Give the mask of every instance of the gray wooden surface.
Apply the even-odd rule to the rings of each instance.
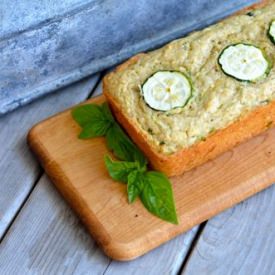
[[[87,232],[77,217],[56,190],[28,149],[25,138],[28,130],[33,124],[48,116],[65,109],[83,100],[91,95],[101,94],[101,84],[97,82],[101,76],[97,75],[64,89],[57,94],[53,94],[3,117],[0,120],[0,173],[1,177],[0,182],[1,193],[0,198],[0,274],[149,274],[268,274],[275,274],[275,221],[275,185],[255,196],[215,217],[202,225],[198,226],[143,256],[131,262],[117,262],[106,257]]]
[[[79,84],[73,85],[69,88],[40,100],[5,116],[0,118],[0,176],[1,174],[0,187],[1,192],[0,201],[0,236],[1,238],[13,218],[28,195],[41,172],[37,162],[33,157],[26,144],[26,135],[29,129],[36,123],[83,100],[85,100],[98,80],[100,76],[95,76]]]
[[[252,275],[271,274],[275,274],[275,187],[274,185],[260,193],[208,221],[197,243],[193,249],[189,262],[185,267],[183,274],[244,274]]]

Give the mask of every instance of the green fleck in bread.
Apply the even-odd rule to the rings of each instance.
[[[115,71],[108,74],[103,80],[103,91],[117,119],[135,142],[149,159],[152,167],[165,173],[169,176],[179,175],[203,163],[232,148],[236,145],[264,131],[275,123],[275,47],[268,35],[270,24],[275,17],[275,4],[271,4],[262,9],[256,10],[247,14],[238,15],[184,38],[176,40],[161,48],[146,54],[139,54],[118,67]],[[184,106],[166,111],[159,111],[152,108],[146,103],[141,92],[142,86],[147,79],[158,71],[178,71],[187,76],[192,82],[192,96]],[[226,47],[238,43],[242,43],[254,45],[263,51],[270,64],[269,72],[265,77],[254,82],[241,81],[225,74],[221,68],[218,61],[219,56]]]

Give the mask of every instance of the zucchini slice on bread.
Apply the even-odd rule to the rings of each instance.
[[[268,32],[268,34],[270,38],[274,45],[275,43],[275,20],[273,20],[270,25]]]
[[[240,43],[231,45],[225,48],[220,55],[218,61],[224,73],[238,80],[243,81],[247,81],[254,82],[268,75],[270,68],[269,62],[266,57],[265,53],[259,48],[253,45]]]
[[[192,88],[190,80],[182,73],[177,71],[159,71],[155,73],[145,81],[141,88],[141,92],[143,96],[146,103],[152,108],[156,110],[163,111],[168,111],[175,108],[180,107],[184,107],[191,96]]]

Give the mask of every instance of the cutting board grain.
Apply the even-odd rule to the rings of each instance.
[[[87,140],[77,139],[80,129],[71,116],[71,110],[67,110],[34,126],[29,133],[28,140],[30,146],[37,156],[47,173],[64,197],[78,214],[92,235],[109,257],[119,260],[130,260],[143,254],[196,225],[271,185],[275,179],[275,129],[271,129],[213,160],[180,176],[171,178],[173,186],[178,214],[180,219],[180,225],[174,225],[164,222],[148,213],[139,201],[129,205],[127,202],[126,189],[125,185],[114,181],[109,177],[104,165],[103,156],[108,152],[106,146],[104,138],[98,138]],[[104,101],[104,97],[100,96],[85,103],[100,103]]]

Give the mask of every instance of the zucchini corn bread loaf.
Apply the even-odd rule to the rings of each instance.
[[[273,126],[275,119],[275,70],[273,66],[275,61],[275,4],[271,4],[262,9],[251,11],[245,14],[234,16],[208,28],[194,33],[184,38],[176,40],[159,49],[146,54],[140,54],[132,58],[105,77],[103,83],[103,91],[117,119],[135,142],[148,158],[152,167],[165,173],[169,176],[179,175],[186,171],[203,163],[232,148],[241,142],[260,133]]]

